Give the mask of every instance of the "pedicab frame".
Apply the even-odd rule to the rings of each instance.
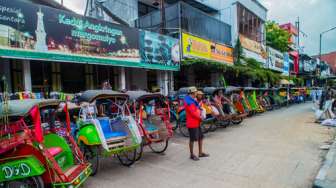
[[[0,104],[0,115],[8,118],[9,122],[0,126],[0,163],[0,183],[3,187],[20,186],[30,186],[43,188],[45,184],[55,188],[60,187],[78,187],[82,185],[91,173],[90,164],[84,158],[80,150],[75,141],[70,134],[70,118],[66,104],[60,108],[61,101],[54,100],[28,99],[26,100],[17,100],[7,101],[7,104]],[[50,122],[41,124],[41,116],[45,116],[47,113],[51,114]],[[65,124],[56,120],[56,116],[60,113],[64,113],[65,117]],[[45,110],[42,114],[41,109]]]
[[[130,108],[137,123],[141,131],[142,139],[143,137],[141,146],[139,151],[138,149],[136,160],[140,159],[143,153],[143,147],[148,146],[155,153],[161,153],[165,152],[168,147],[169,140],[173,135],[172,126],[170,122],[170,107],[168,99],[160,93],[151,93],[144,91],[127,91],[126,93],[130,98]],[[147,122],[146,124],[143,117],[145,108],[144,103],[146,101],[150,101],[155,99],[155,104],[160,103],[160,106],[155,105],[155,115],[147,115],[147,117],[150,116],[156,121],[156,124]],[[162,147],[156,148],[155,145],[160,143]],[[156,125],[159,123],[161,125]],[[159,136],[159,138],[155,137]]]
[[[135,121],[132,116],[127,104],[129,97],[127,94],[110,90],[86,90],[80,97],[81,109],[79,115],[79,119],[77,122],[77,141],[81,147],[85,156],[92,164],[92,175],[95,175],[99,171],[100,156],[109,157],[116,155],[121,164],[125,166],[131,166],[136,160],[136,149],[140,147],[141,141],[141,136]],[[117,111],[114,118],[108,117],[97,118],[97,112],[93,113],[93,115],[88,115],[84,113],[89,107],[97,109],[97,104],[92,105],[98,100],[106,100],[111,103],[109,108],[112,109],[112,105]],[[117,129],[119,131],[114,131],[111,125],[114,120],[121,123]],[[109,137],[105,135],[113,135],[116,133],[124,133],[122,134]],[[107,121],[108,122],[108,126],[102,124]],[[120,100],[120,104],[116,104],[118,100]],[[101,125],[100,121],[104,121]]]

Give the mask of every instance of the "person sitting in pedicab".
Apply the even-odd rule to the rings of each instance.
[[[197,91],[196,97],[197,101],[202,109],[203,109],[202,111],[203,115],[202,113],[202,119],[207,119],[212,117],[213,115],[213,110],[212,110],[210,102],[205,98],[204,97],[204,93],[201,91]]]

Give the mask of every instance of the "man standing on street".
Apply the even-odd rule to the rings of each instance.
[[[201,108],[197,101],[196,100],[197,91],[196,87],[190,87],[188,93],[188,94],[184,99],[184,104],[186,112],[186,125],[188,129],[190,138],[189,146],[190,152],[190,159],[197,161],[200,159],[198,157],[200,157],[208,157],[209,155],[203,152],[203,136],[200,125],[202,120],[201,115]],[[199,156],[194,155],[193,149],[194,143],[195,142],[198,141],[199,152]]]

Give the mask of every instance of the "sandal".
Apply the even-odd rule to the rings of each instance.
[[[211,155],[204,153],[203,153],[199,154],[200,159],[202,157],[209,157]]]
[[[194,155],[191,155],[190,158],[191,160],[198,161],[200,159]]]

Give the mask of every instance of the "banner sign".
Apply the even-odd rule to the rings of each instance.
[[[182,39],[183,57],[190,58],[202,58],[220,62],[222,63],[233,64],[233,49],[230,47],[220,44],[209,41],[186,33],[182,33]]]
[[[143,30],[140,30],[140,50],[141,62],[144,64],[160,66],[163,70],[166,67],[174,68],[179,70],[180,62],[180,48],[178,39],[174,39],[174,38]]]
[[[282,74],[286,76],[290,75],[289,74],[290,62],[289,54],[287,53],[285,53],[283,54],[284,60],[283,72]]]
[[[239,35],[239,37],[241,44],[245,49],[249,50],[258,54],[262,54],[262,48],[261,44],[256,41],[250,39],[242,35]]]
[[[284,64],[284,58],[282,53],[270,47],[267,47],[268,57],[268,68],[276,71],[283,72]]]
[[[140,52],[140,33],[138,29],[127,27],[82,16],[69,12],[17,0],[4,0],[0,2],[0,56],[9,58],[30,59],[35,59],[51,61],[72,62],[80,63],[103,64],[119,66],[135,67],[172,70],[178,70],[178,66],[162,66],[158,64],[152,64],[141,61]]]

